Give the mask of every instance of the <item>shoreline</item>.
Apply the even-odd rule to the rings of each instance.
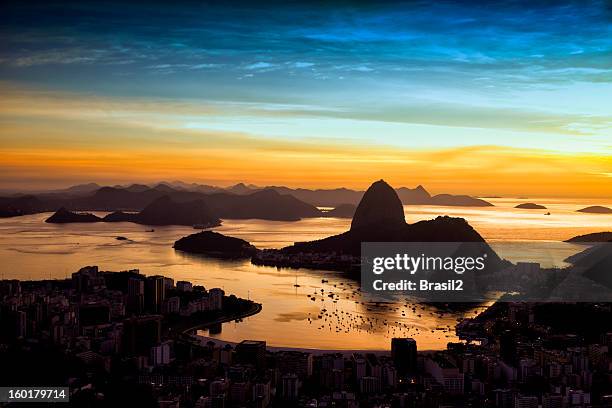
[[[356,353],[365,354],[386,355],[391,355],[391,349],[384,350],[378,349],[332,349],[310,348],[301,347],[279,346],[272,346],[266,345],[266,349],[271,352],[290,351],[294,351],[308,353],[315,355],[331,354],[351,354]],[[230,341],[222,340],[212,337],[200,335],[195,335],[200,341],[205,342],[211,341],[221,346],[228,345],[234,347],[239,343]],[[416,351],[419,353],[427,354],[435,352],[440,350],[432,350],[427,349]]]
[[[263,309],[263,305],[259,303],[253,302],[247,311],[235,313],[230,315],[219,317],[216,320],[196,324],[185,329],[180,330],[181,334],[186,335],[194,335],[199,337],[203,337],[195,334],[193,332],[211,325],[226,323],[238,319],[242,319],[248,317],[253,316],[259,313]]]

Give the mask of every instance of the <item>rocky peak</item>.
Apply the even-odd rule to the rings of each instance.
[[[367,227],[397,227],[405,224],[404,210],[401,202],[396,192],[391,186],[381,179],[370,186],[363,196],[355,212],[351,225],[351,230]]]

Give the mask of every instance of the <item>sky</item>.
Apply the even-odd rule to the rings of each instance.
[[[310,187],[365,187],[381,177],[397,186],[423,185],[433,192],[496,195],[612,197],[612,1],[532,1],[462,2],[362,2],[133,2],[4,2],[0,21],[0,188],[51,188],[92,181],[105,184],[175,180],[223,185],[239,182]]]

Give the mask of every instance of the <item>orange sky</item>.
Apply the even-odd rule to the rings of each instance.
[[[429,148],[413,148],[359,140],[328,140],[321,138],[284,139],[230,131],[190,128],[181,125],[185,117],[214,115],[216,107],[188,103],[127,101],[5,89],[5,97],[0,103],[0,145],[2,181],[0,188],[50,188],[91,181],[106,184],[179,180],[224,185],[242,182],[260,185],[281,185],[311,187],[337,187],[364,188],[374,180],[383,178],[395,186],[414,187],[420,183],[433,193],[445,192],[477,195],[595,197],[612,197],[612,157],[608,151],[575,153],[551,150],[490,145],[456,146]]]

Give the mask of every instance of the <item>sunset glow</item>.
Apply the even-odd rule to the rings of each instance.
[[[612,119],[606,95],[612,94],[611,29],[603,3],[577,5],[534,5],[531,11],[508,4],[494,8],[472,8],[449,4],[428,5],[416,3],[401,14],[388,7],[350,7],[316,6],[306,11],[297,5],[272,11],[216,6],[189,9],[159,4],[146,9],[147,16],[133,14],[129,5],[121,16],[100,7],[74,7],[65,16],[60,6],[38,6],[26,25],[18,24],[34,10],[14,4],[8,7],[11,18],[3,20],[3,44],[0,59],[0,143],[2,188],[20,190],[57,187],[83,182],[113,183],[152,182],[171,179],[222,185],[243,182],[264,185],[365,188],[373,180],[383,177],[396,185],[414,186],[422,184],[432,191],[484,195],[516,195],[609,197],[612,192]],[[310,25],[297,25],[293,16],[308,14]],[[245,17],[234,22],[215,18],[231,14]],[[156,21],[160,32],[150,32],[146,21]]]

